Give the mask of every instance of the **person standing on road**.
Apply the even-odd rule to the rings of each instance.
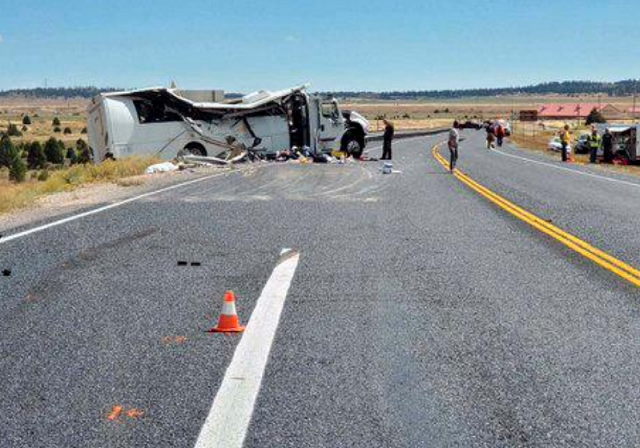
[[[491,150],[494,146],[494,142],[495,138],[494,129],[492,123],[488,123],[486,129],[486,134],[487,132],[486,139],[487,149]]]
[[[569,125],[565,125],[563,129],[560,133],[560,137],[562,148],[562,162],[568,162],[568,156],[569,146],[571,142],[571,135],[569,131]]]
[[[588,141],[590,150],[590,163],[594,164],[597,163],[597,153],[600,148],[602,144],[602,139],[600,135],[599,135],[595,126],[592,126],[592,133],[589,137]]]
[[[450,172],[453,172],[457,162],[458,158],[458,151],[459,141],[460,135],[458,130],[459,124],[456,119],[453,124],[453,126],[449,132],[448,142],[448,146],[450,153]]]
[[[503,143],[503,140],[505,136],[505,132],[504,127],[499,122],[496,129],[496,133],[497,145],[498,147],[502,147]]]
[[[604,163],[612,163],[613,157],[613,135],[607,127],[602,137],[602,143],[604,159]]]
[[[392,142],[394,134],[394,127],[392,123],[384,118],[383,122],[385,127],[383,138],[383,151],[382,155],[381,160],[392,160]]]

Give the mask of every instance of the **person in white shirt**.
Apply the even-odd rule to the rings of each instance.
[[[450,153],[450,170],[452,173],[457,163],[458,157],[458,151],[459,141],[460,135],[458,130],[459,124],[457,120],[452,124],[454,125],[449,132],[448,142],[448,146]]]

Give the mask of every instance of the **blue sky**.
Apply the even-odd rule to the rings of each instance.
[[[17,2],[0,0],[0,89],[42,86],[46,77],[49,86],[96,85],[128,88],[170,84],[173,79],[183,88],[220,88],[230,91],[248,91],[263,88],[274,89],[311,81],[313,90],[399,90],[511,86],[566,79],[616,80],[640,77],[640,22],[634,1],[548,0],[443,1],[427,0],[389,1],[332,0],[316,1],[293,0],[225,1],[70,0]]]

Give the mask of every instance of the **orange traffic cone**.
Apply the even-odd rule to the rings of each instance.
[[[235,294],[231,291],[227,291],[224,298],[221,315],[220,316],[217,327],[210,329],[209,332],[244,332],[245,327],[240,325],[240,322],[236,311],[235,302]]]

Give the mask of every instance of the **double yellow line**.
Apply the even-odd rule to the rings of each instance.
[[[640,271],[580,239],[527,211],[516,205],[480,184],[456,168],[453,175],[470,188],[509,213],[556,240],[604,268],[628,281],[640,288]],[[438,144],[432,148],[432,154],[445,169],[449,169],[449,163],[438,151]]]

